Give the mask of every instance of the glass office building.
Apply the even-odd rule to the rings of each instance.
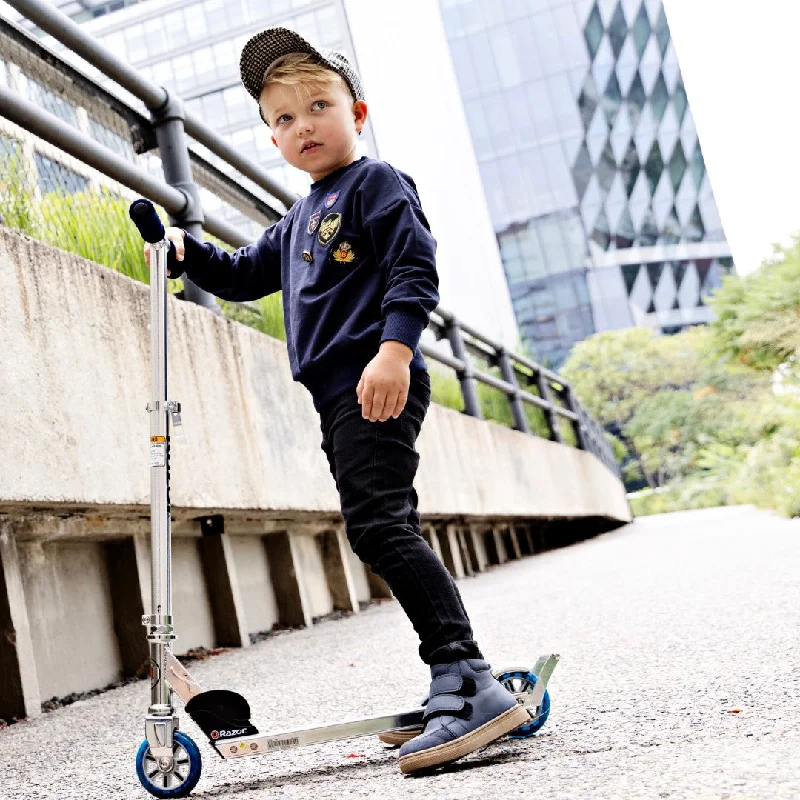
[[[245,154],[260,164],[278,182],[300,195],[306,194],[310,183],[309,175],[286,164],[271,141],[269,131],[258,116],[254,102],[240,83],[238,59],[245,42],[259,29],[273,25],[289,27],[318,45],[343,51],[357,65],[342,0],[113,0],[52,0],[54,5],[80,23],[112,52],[135,67],[146,78],[177,93],[185,102],[186,110],[203,120]],[[362,152],[374,156],[376,149],[369,121],[359,143]],[[33,25],[16,13],[11,18],[30,29]]]
[[[597,331],[641,324],[667,334],[710,319],[704,300],[732,265],[662,3],[649,0],[440,0],[442,15],[522,338],[540,359],[559,366],[574,343]]]

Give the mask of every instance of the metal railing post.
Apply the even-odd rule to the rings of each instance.
[[[540,396],[544,400],[548,403],[548,407],[544,412],[545,418],[551,435],[551,439],[559,443],[563,443],[563,437],[558,417],[554,410],[554,404],[553,395],[547,378],[541,369],[537,373],[537,384]]]
[[[198,186],[193,180],[189,155],[184,126],[185,116],[182,100],[167,93],[167,98],[163,105],[155,109],[151,109],[151,119],[154,127],[166,182],[185,193],[188,200],[187,206],[179,216],[170,218],[173,224],[183,228],[194,237],[201,240],[204,218]],[[184,274],[183,279],[184,287],[183,298],[219,313],[219,307],[214,296],[198,287]]]
[[[448,320],[446,333],[454,357],[462,362],[464,366],[463,371],[458,375],[465,407],[465,413],[479,419],[483,419],[477,392],[476,382],[473,376],[473,371],[467,356],[460,327],[457,319],[453,316]]]
[[[507,352],[503,346],[496,348],[496,356],[503,379],[514,387],[516,391],[513,395],[508,396],[509,402],[513,416],[515,429],[524,433],[530,433],[530,426],[526,415],[524,409],[523,403],[519,395],[519,386],[516,375]]]
[[[575,396],[571,386],[565,387],[565,398],[568,409],[574,412],[577,417],[571,422],[576,437],[578,449],[591,451],[589,444],[588,430],[586,431],[584,423],[584,416],[585,412]]]

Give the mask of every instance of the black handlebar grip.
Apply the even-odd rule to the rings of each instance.
[[[153,244],[165,239],[165,230],[163,224],[158,216],[154,206],[148,199],[138,199],[132,203],[129,209],[129,216],[137,227],[143,239],[147,242]]]

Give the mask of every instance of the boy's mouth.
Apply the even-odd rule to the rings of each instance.
[[[303,154],[311,152],[315,152],[323,146],[319,143],[311,141],[305,144],[301,150],[301,154]]]

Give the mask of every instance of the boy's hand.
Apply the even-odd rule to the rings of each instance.
[[[183,261],[185,249],[184,247],[184,233],[183,229],[175,227],[168,227],[165,231],[165,237],[174,243],[176,251],[176,257],[178,261]],[[145,242],[144,249],[145,260],[148,266],[150,266],[150,244]],[[170,275],[169,269],[166,275]]]
[[[398,341],[388,340],[381,343],[379,352],[365,367],[356,390],[359,402],[362,406],[362,417],[371,421],[385,422],[390,416],[398,418],[406,404],[410,382],[410,372],[409,367],[414,352],[407,346]]]

